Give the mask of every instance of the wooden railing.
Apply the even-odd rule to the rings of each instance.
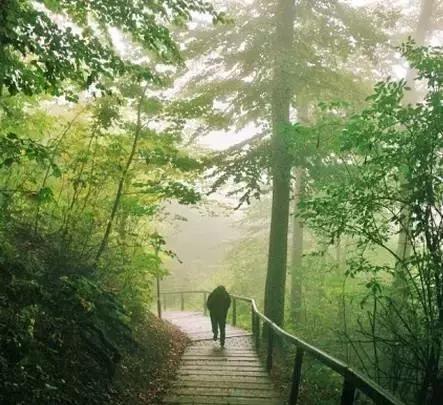
[[[324,365],[338,373],[344,378],[341,396],[341,405],[351,405],[355,403],[355,395],[358,390],[374,401],[376,405],[403,405],[405,404],[369,378],[352,369],[346,364],[330,355],[282,329],[258,310],[255,300],[251,298],[231,294],[232,302],[232,323],[235,327],[237,323],[237,301],[246,302],[250,306],[252,331],[257,351],[260,347],[263,325],[267,327],[266,352],[266,367],[269,372],[272,368],[275,340],[277,336],[297,348],[293,367],[291,388],[289,395],[288,404],[293,405],[297,404],[301,383],[303,356],[308,354],[316,359]],[[166,295],[175,295],[180,297],[180,307],[183,312],[185,308],[185,295],[192,294],[202,294],[203,314],[207,313],[206,301],[209,291],[180,291],[178,292],[168,292],[160,293],[163,297],[163,308],[166,309]]]

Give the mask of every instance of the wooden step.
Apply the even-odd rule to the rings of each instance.
[[[196,375],[206,376],[208,375],[228,377],[231,376],[242,377],[240,376],[251,377],[268,377],[268,373],[263,370],[256,371],[252,370],[239,370],[235,371],[231,370],[214,370],[209,374],[207,370],[195,369],[178,369],[178,376],[191,375],[197,376]]]
[[[211,375],[197,374],[199,375],[191,374],[186,375],[182,375],[178,377],[177,381],[189,381],[187,382],[197,381],[215,383],[221,383],[225,382],[230,383],[241,383],[246,382],[244,383],[252,382],[250,383],[272,384],[269,378],[267,375],[263,376],[255,376],[233,375]]]
[[[232,380],[220,380],[215,383],[218,388],[229,388],[234,386],[241,389],[256,390],[262,391],[264,390],[268,391],[272,391],[273,387],[270,382],[265,380],[261,382],[248,382]],[[185,379],[181,379],[176,381],[174,385],[175,388],[209,388],[214,387],[214,381],[201,380],[191,379],[189,380]]]
[[[182,395],[168,397],[162,402],[169,405],[176,404],[185,404],[204,405],[213,404],[220,405],[218,404],[235,405],[281,405],[284,403],[278,399],[272,399],[268,398],[264,399],[238,397],[234,398],[233,397],[227,398],[222,397],[204,396]]]
[[[262,366],[261,362],[257,359],[249,359],[227,358],[219,358],[201,359],[191,358],[189,359],[183,359],[182,363],[184,366],[193,364],[196,365],[204,365],[219,366],[223,367],[226,365],[242,366],[246,367],[253,366],[260,367]]]
[[[212,385],[211,387],[192,387],[180,386],[180,395],[198,395],[222,397],[241,397],[248,398],[246,397],[255,398],[277,398],[277,395],[272,389],[260,390],[244,388],[238,388],[237,386],[223,387],[216,386]]]

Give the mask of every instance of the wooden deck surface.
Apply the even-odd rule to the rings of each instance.
[[[219,342],[212,341],[212,333],[209,318],[194,312],[165,312],[162,317],[174,324],[187,333],[193,342],[184,353],[177,379],[169,396],[164,400],[163,404],[193,404],[280,405],[284,403],[276,392],[270,379],[255,351],[247,331],[227,325],[225,349],[220,348]]]

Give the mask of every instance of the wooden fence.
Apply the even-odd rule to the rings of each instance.
[[[403,405],[405,404],[369,378],[352,369],[346,364],[330,355],[282,329],[258,310],[255,300],[251,298],[231,294],[232,302],[232,323],[235,327],[237,323],[237,302],[244,302],[249,305],[251,316],[251,326],[257,351],[262,343],[262,331],[266,326],[266,367],[268,371],[272,370],[275,336],[296,347],[296,354],[293,367],[291,387],[288,402],[291,405],[297,404],[301,382],[303,358],[306,354],[311,356],[343,377],[343,384],[341,396],[341,405],[354,405],[356,390],[360,391],[370,398],[378,405]],[[209,291],[179,291],[177,292],[162,292],[163,302],[163,309],[166,309],[166,296],[173,295],[180,297],[180,310],[185,311],[185,296],[191,294],[202,294],[203,314],[207,313],[206,301]]]

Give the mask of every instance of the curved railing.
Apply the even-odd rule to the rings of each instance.
[[[341,397],[341,405],[349,405],[354,404],[356,390],[359,390],[373,400],[375,404],[386,405],[405,405],[398,399],[375,382],[369,378],[352,369],[348,365],[297,337],[288,333],[273,322],[258,310],[255,300],[251,298],[231,294],[232,302],[232,324],[236,327],[237,319],[237,301],[242,301],[250,304],[251,316],[251,325],[256,347],[258,349],[261,342],[261,335],[260,331],[263,325],[267,325],[267,334],[266,367],[269,372],[273,366],[274,337],[278,336],[290,344],[296,346],[296,353],[292,376],[292,382],[289,397],[288,404],[292,405],[297,404],[301,382],[301,371],[304,354],[306,353],[315,358],[323,364],[341,375],[344,379]],[[185,307],[185,295],[192,294],[203,294],[203,311],[205,315],[207,311],[206,300],[209,291],[180,291],[176,292],[163,292],[160,296],[175,295],[180,296],[180,304],[182,312]],[[163,299],[163,308],[165,309],[166,299]]]

